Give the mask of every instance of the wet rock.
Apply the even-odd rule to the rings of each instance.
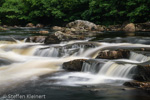
[[[114,51],[107,50],[99,52],[98,56],[95,58],[109,59],[116,59],[125,58],[129,58],[130,54],[130,51],[129,50],[125,50],[121,49],[119,50],[112,50]]]
[[[82,29],[91,31],[96,30],[97,30],[97,28],[96,24],[93,23],[88,21],[82,20],[76,20],[72,22],[71,22],[66,25],[66,27],[71,28],[78,29],[82,30]]]
[[[62,68],[63,66],[63,69],[71,71],[81,71],[83,63],[85,60],[86,59],[78,59],[76,60],[75,60],[63,63]]]
[[[82,71],[80,70],[88,72],[89,71],[92,73],[97,73],[100,69],[101,68],[98,66],[102,66],[104,63],[105,62],[101,60],[101,61],[96,60],[92,59],[76,59],[78,60],[74,60],[63,63],[62,67],[64,68],[62,69],[65,69],[69,71]],[[94,69],[96,70],[93,70]]]
[[[131,23],[130,23],[126,25],[123,29],[125,32],[135,32],[135,24]]]
[[[60,31],[58,31],[54,33],[55,35],[55,37],[56,35],[58,39],[62,41],[75,40],[83,40],[84,38],[84,37],[76,35],[72,35],[72,33],[69,33],[67,34]]]
[[[46,36],[30,36],[32,37],[28,37],[26,41],[27,42],[32,42],[39,43],[43,43],[45,40]]]
[[[136,31],[144,31],[144,32],[148,31],[149,33],[150,29],[150,22],[145,22],[147,23],[139,23],[135,24],[136,28]]]
[[[109,25],[107,29],[107,31],[122,31],[122,25]]]
[[[43,28],[45,26],[41,24],[38,24],[37,23],[36,28]]]
[[[54,34],[52,34],[47,37],[45,39],[44,43],[47,44],[57,44],[61,42],[61,40]]]
[[[35,27],[33,23],[29,23],[25,26],[28,27],[33,27],[31,28]]]
[[[136,79],[140,81],[141,81],[145,80],[143,81],[150,81],[150,65],[139,65],[138,67],[137,65],[138,74],[137,72],[137,77],[141,77]]]
[[[139,88],[150,92],[150,82],[125,82],[123,85],[131,87]]]
[[[101,25],[97,25],[97,31],[105,31],[107,29],[106,26]]]

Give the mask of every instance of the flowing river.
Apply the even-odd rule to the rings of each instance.
[[[124,82],[133,81],[132,77],[136,72],[136,68],[137,64],[141,64],[149,63],[150,57],[143,55],[142,51],[139,53],[132,51],[130,55],[129,59],[114,59],[110,60],[106,59],[95,59],[99,52],[103,50],[108,50],[118,48],[124,48],[128,49],[134,48],[136,49],[141,48],[145,48],[150,49],[150,44],[149,37],[142,37],[134,36],[130,37],[124,36],[124,37],[102,38],[97,40],[97,42],[86,40],[81,40],[62,42],[59,44],[44,45],[43,43],[26,43],[20,40],[24,39],[29,36],[33,35],[35,34],[30,34],[33,30],[26,28],[21,28],[19,29],[12,29],[6,32],[0,32],[0,69],[0,100],[148,100],[150,97],[147,93],[141,90],[124,86],[123,85]],[[62,63],[70,61],[77,59],[86,59],[96,61],[91,64],[85,63],[83,64],[81,72],[71,72],[67,71],[62,68]],[[11,33],[11,37],[15,37],[15,42],[11,41],[10,35]],[[91,46],[87,47],[88,44],[91,44]],[[4,41],[8,39],[10,41]]]

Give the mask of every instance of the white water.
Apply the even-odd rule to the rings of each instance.
[[[131,52],[130,58],[129,59],[142,62],[150,60],[150,57],[142,55],[143,54],[134,53],[136,52]]]
[[[0,44],[0,60],[2,60],[10,62],[10,64],[5,65],[5,64],[0,66],[0,88],[2,88],[0,92],[9,89],[16,87],[20,84],[21,84],[27,81],[32,80],[38,79],[41,75],[44,75],[57,72],[62,70],[61,65],[65,62],[70,61],[76,59],[84,59],[95,58],[101,49],[102,50],[106,49],[107,50],[118,47],[119,48],[123,47],[123,48],[127,47],[131,48],[131,47],[135,48],[146,47],[148,48],[150,46],[138,44],[134,46],[133,46],[132,45],[134,44],[122,43],[118,44],[102,43],[94,43],[92,44],[96,46],[85,46],[85,40],[83,44],[82,44],[81,40],[78,44],[73,42],[70,42],[61,44],[48,46],[36,43],[19,43],[21,42],[14,44]],[[74,85],[72,86],[81,85],[94,84],[107,83],[111,83],[120,81],[131,80],[132,76],[133,75],[130,75],[131,70],[135,69],[136,64],[128,64],[129,62],[136,63],[142,63],[145,61],[149,60],[149,57],[145,57],[145,56],[141,58],[141,55],[133,53],[131,53],[130,60],[125,60],[127,64],[118,64],[117,61],[112,61],[114,60],[107,62],[105,60],[103,64],[98,63],[94,63],[88,64],[89,63],[84,63],[82,68],[82,72],[73,72],[65,73],[51,77],[47,78],[48,80],[53,79],[60,80],[57,82],[53,84],[64,85]],[[50,84],[52,83],[48,83],[46,84]]]

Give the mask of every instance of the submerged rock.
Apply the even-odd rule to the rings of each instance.
[[[121,49],[119,50],[112,50],[114,51],[107,50],[99,52],[98,56],[95,58],[109,59],[116,59],[125,58],[129,58],[130,54],[130,51],[129,50],[125,50]]]

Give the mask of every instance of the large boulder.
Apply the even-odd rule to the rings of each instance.
[[[82,20],[76,20],[72,22],[71,22],[66,25],[66,27],[71,28],[73,28],[83,30],[83,29],[91,31],[93,30],[97,30],[97,25],[91,22]]]
[[[32,37],[28,37],[26,41],[27,42],[42,43],[44,43],[46,36],[30,36]]]
[[[125,32],[135,32],[135,25],[132,23],[130,23],[126,25],[123,29]]]
[[[52,35],[47,36],[45,39],[44,43],[47,44],[58,44],[62,41],[54,34],[50,34]]]
[[[109,59],[116,59],[125,58],[129,58],[130,54],[130,51],[128,50],[118,49],[120,50],[116,50],[110,51],[111,50],[106,50],[99,52],[98,56],[95,58]]]

